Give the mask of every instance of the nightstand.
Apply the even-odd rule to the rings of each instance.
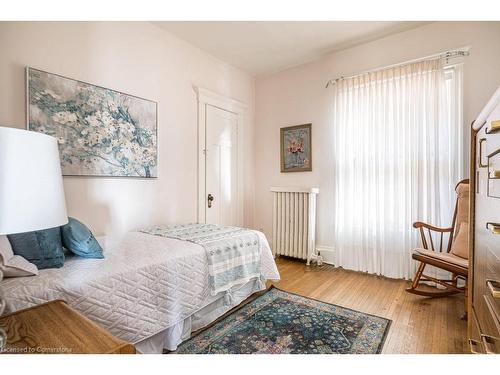
[[[62,300],[55,300],[6,315],[0,318],[0,327],[7,332],[7,345],[0,352],[7,353],[56,354],[100,353],[135,354],[135,346],[113,336],[90,320],[74,310]]]

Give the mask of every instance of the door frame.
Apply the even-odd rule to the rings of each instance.
[[[206,114],[208,105],[233,113],[238,116],[237,125],[237,140],[238,144],[237,163],[238,172],[237,181],[238,186],[237,191],[237,214],[238,226],[242,226],[244,219],[244,147],[243,139],[244,141],[245,114],[247,107],[245,103],[239,101],[216,93],[201,87],[194,87],[197,96],[198,106],[198,121],[197,125],[198,137],[198,210],[197,215],[198,223],[206,223],[206,159],[205,155],[206,151]]]

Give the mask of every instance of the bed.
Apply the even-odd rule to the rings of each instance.
[[[207,256],[203,247],[195,243],[138,232],[130,232],[121,241],[112,241],[106,237],[97,238],[105,249],[105,259],[86,259],[68,255],[63,268],[40,270],[39,276],[5,279],[1,283],[7,302],[7,310],[11,312],[55,299],[62,299],[75,309],[102,326],[114,335],[135,345],[139,353],[161,353],[164,349],[175,350],[180,343],[190,337],[191,333],[209,324],[254,293],[263,289],[262,283],[255,279],[232,288],[232,301],[228,304],[222,293],[211,295],[208,285],[209,274]],[[261,274],[264,279],[279,280],[279,274],[267,241],[263,233],[255,231],[259,238],[259,246],[261,250]]]

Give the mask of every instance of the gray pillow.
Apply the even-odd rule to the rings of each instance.
[[[8,235],[8,239],[11,244],[14,254],[21,256],[38,267],[38,269],[55,268],[59,268],[63,266],[65,259],[61,236],[60,227],[53,228],[44,230]]]

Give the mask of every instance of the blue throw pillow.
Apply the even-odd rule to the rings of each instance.
[[[38,267],[38,269],[55,268],[63,267],[65,258],[61,237],[60,227],[56,227],[51,229],[22,233],[9,235],[7,236],[12,247],[14,254],[21,256]]]
[[[89,229],[81,222],[73,218],[69,217],[69,220],[67,224],[61,227],[62,241],[64,247],[76,255],[86,258],[96,258],[100,259],[104,258],[103,254],[103,250]]]

